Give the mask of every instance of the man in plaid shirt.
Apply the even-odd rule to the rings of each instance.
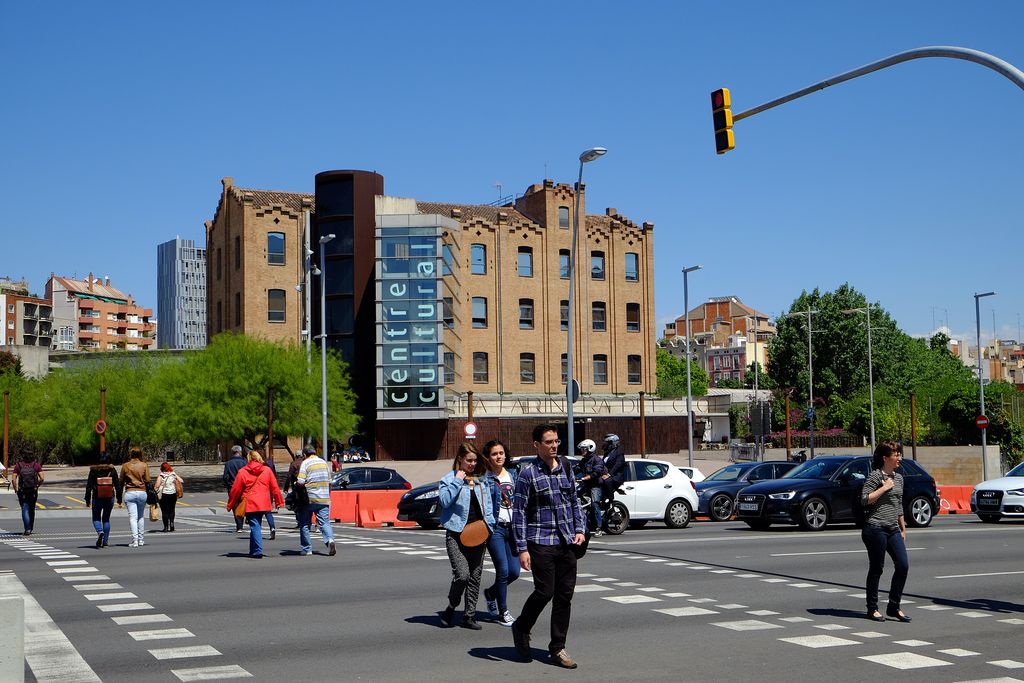
[[[578,666],[566,652],[565,648],[577,571],[577,559],[573,546],[581,546],[585,540],[585,520],[576,495],[573,472],[564,466],[558,455],[559,440],[556,427],[544,423],[534,428],[532,435],[538,458],[536,462],[527,464],[517,479],[513,504],[513,530],[522,568],[533,572],[534,588],[512,628],[514,642],[518,653],[527,661],[531,661],[530,632],[548,602],[552,602],[550,654],[552,663],[573,670]]]

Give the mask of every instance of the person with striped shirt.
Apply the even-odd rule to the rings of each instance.
[[[900,464],[902,456],[902,445],[892,441],[882,441],[876,448],[873,455],[873,469],[862,488],[861,501],[865,511],[865,521],[862,531],[862,539],[868,553],[869,567],[866,584],[867,617],[875,621],[885,621],[878,608],[878,588],[886,553],[893,559],[894,571],[888,595],[887,616],[900,622],[910,622],[911,618],[901,610],[900,604],[909,569],[909,560],[905,544],[906,529],[902,499],[904,487],[903,476],[896,471]]]
[[[330,466],[318,456],[314,446],[306,446],[303,450],[305,457],[300,466],[295,484],[305,488],[309,502],[295,511],[300,533],[300,555],[307,556],[312,554],[310,527],[311,519],[314,515],[330,557],[336,555],[336,546],[329,517],[330,505]]]

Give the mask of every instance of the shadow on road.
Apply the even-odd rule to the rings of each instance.
[[[472,648],[467,652],[470,656],[481,659],[494,662],[507,661],[518,663],[523,662],[513,645],[503,647],[480,647]],[[538,649],[534,648],[533,653],[534,659],[542,660],[547,658],[547,653]]]
[[[421,615],[405,618],[406,623],[415,624],[426,625],[444,629],[447,628],[441,619],[440,613],[433,615]]]

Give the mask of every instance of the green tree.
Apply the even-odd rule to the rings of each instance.
[[[730,378],[724,378],[716,381],[715,386],[716,388],[729,389],[740,389],[744,388],[742,383],[739,380]]]
[[[656,354],[657,394],[663,398],[678,398],[686,395],[686,361],[674,356],[664,349],[658,347]],[[691,360],[690,362],[691,396],[704,396],[707,392],[709,379],[705,370]]]
[[[4,350],[0,350],[0,376],[9,374],[22,375],[22,367],[20,358],[8,351]]]

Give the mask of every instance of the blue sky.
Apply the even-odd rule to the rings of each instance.
[[[1024,90],[982,65],[946,59],[917,60],[852,81],[736,123],[737,149],[721,157],[715,155],[708,93],[728,85],[736,112],[901,50],[930,45],[970,46],[1024,68],[1024,3],[1006,2],[518,2],[327,2],[35,3],[0,0],[0,131],[0,274],[27,278],[40,293],[49,274],[111,276],[112,284],[156,308],[156,245],[177,235],[203,241],[203,222],[213,216],[223,175],[244,187],[311,192],[315,173],[341,167],[383,173],[386,193],[431,201],[485,203],[522,190],[545,177],[572,183],[580,150],[600,144],[609,154],[586,168],[589,214],[613,207],[634,220],[655,222],[657,328],[683,312],[680,269],[699,262],[705,270],[690,276],[691,302],[731,293],[773,316],[786,310],[803,289],[832,289],[847,281],[889,310],[908,333],[925,334],[948,320],[953,336],[974,338],[973,292],[997,290],[982,308],[983,339],[991,337],[993,312],[999,338],[1016,338],[1023,313],[1020,191],[1024,150]]]

